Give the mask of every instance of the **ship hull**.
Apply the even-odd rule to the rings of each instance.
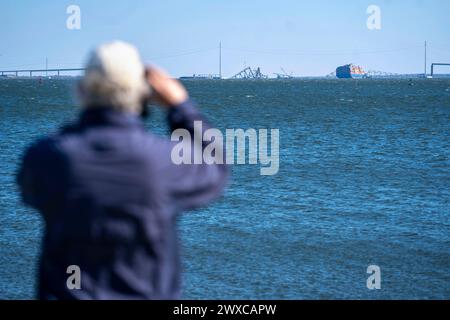
[[[357,74],[347,74],[345,75],[337,75],[336,74],[337,78],[342,79],[362,79],[367,77],[365,75]]]
[[[354,79],[361,79],[366,78],[366,75],[362,74],[351,74],[351,78]]]

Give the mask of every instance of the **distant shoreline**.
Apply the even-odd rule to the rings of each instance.
[[[251,82],[278,82],[280,81],[289,82],[301,80],[325,80],[348,81],[360,81],[383,80],[422,80],[445,79],[450,79],[450,74],[442,74],[436,75],[432,78],[425,79],[422,74],[418,75],[412,75],[390,76],[384,76],[374,77],[363,79],[339,79],[334,77],[324,76],[312,76],[298,77],[287,79],[268,78],[266,79],[230,79],[226,78],[222,79],[184,79],[176,78],[179,80],[185,82],[209,82],[228,81]],[[0,80],[61,80],[74,80],[79,79],[83,76],[31,76],[33,77],[25,76],[9,76],[0,76]]]
[[[187,82],[195,82],[212,81],[210,82],[219,81],[246,81],[253,82],[276,81],[282,81],[289,82],[287,81],[306,80],[328,80],[351,81],[359,81],[382,80],[410,80],[412,79],[417,80],[424,79],[422,80],[443,79],[450,79],[450,74],[435,75],[433,78],[424,78],[423,74],[413,75],[389,76],[381,76],[371,77],[362,79],[340,79],[336,77],[322,76],[310,76],[280,79],[276,78],[256,79],[233,79],[229,78],[221,79],[179,79]]]

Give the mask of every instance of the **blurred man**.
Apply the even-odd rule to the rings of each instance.
[[[205,205],[220,195],[226,183],[227,169],[223,164],[174,165],[171,159],[172,142],[146,133],[140,115],[145,114],[145,104],[150,97],[168,109],[168,122],[172,130],[182,128],[193,134],[194,120],[203,120],[203,131],[209,127],[180,83],[159,70],[145,68],[136,49],[126,43],[115,42],[99,46],[91,55],[86,66],[86,72],[79,86],[79,93],[84,110],[76,123],[62,129],[59,133],[36,142],[26,152],[18,176],[18,182],[24,202],[40,211],[46,225],[39,271],[39,299],[175,299],[180,297],[180,271],[176,227],[176,217],[182,211]],[[80,286],[71,286],[67,279],[80,268]],[[193,145],[201,150],[206,145]]]

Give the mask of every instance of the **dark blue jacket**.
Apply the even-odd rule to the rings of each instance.
[[[39,298],[76,299],[175,299],[180,297],[180,270],[176,226],[177,215],[182,211],[205,205],[221,194],[227,179],[227,168],[223,165],[174,165],[171,160],[171,152],[174,142],[147,133],[139,117],[105,108],[90,108],[82,113],[79,122],[64,128],[57,134],[39,141],[30,147],[25,154],[18,176],[18,181],[24,202],[39,210],[45,221],[45,232],[39,270]],[[168,119],[171,129],[184,128],[193,133],[193,120],[203,120],[203,130],[210,128],[190,100],[168,112]],[[67,268],[72,265],[80,266],[81,274],[81,289],[68,289],[66,282],[71,273],[67,273]]]

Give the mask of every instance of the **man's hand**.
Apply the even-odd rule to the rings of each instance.
[[[153,91],[151,101],[155,103],[160,104],[166,107],[173,107],[178,105],[186,101],[189,97],[187,92],[183,85],[179,81],[172,78],[166,73],[162,70],[151,67],[147,67],[146,72],[146,78]]]

